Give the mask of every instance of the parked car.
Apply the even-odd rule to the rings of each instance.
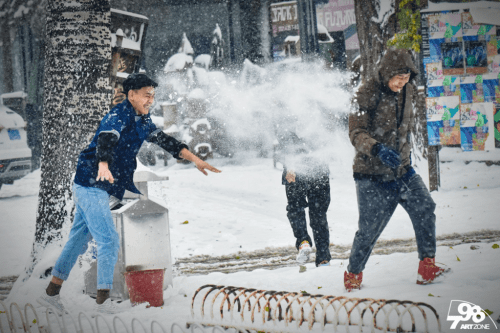
[[[27,141],[26,123],[21,116],[4,105],[0,104],[0,188],[5,184],[13,184],[14,181],[23,177],[31,171],[31,150],[28,146]]]

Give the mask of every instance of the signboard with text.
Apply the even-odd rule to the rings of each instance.
[[[290,47],[286,47],[286,42],[290,44],[296,44],[299,40],[299,24],[297,2],[295,1],[290,1],[286,2],[274,3],[270,5],[272,33],[272,43],[273,57],[274,61],[279,61],[284,59],[288,56],[290,56]],[[300,45],[297,45],[297,50],[294,51],[295,55],[300,54],[298,49]]]
[[[346,50],[355,50],[359,49],[359,43],[356,26],[356,22],[354,6],[354,0],[330,0],[326,5],[318,5],[316,8],[318,25],[319,24],[323,25],[329,32],[340,31],[344,31],[345,47]]]

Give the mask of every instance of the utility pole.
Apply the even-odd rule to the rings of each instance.
[[[297,2],[299,21],[300,47],[303,61],[309,61],[317,57],[319,53],[318,32],[317,27],[316,6],[314,0],[297,0]]]

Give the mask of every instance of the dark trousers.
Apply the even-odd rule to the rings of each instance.
[[[399,203],[404,208],[410,217],[415,233],[419,258],[422,260],[427,257],[434,258],[436,250],[435,223],[436,219],[434,212],[436,206],[420,176],[416,174],[406,182],[398,180],[398,190],[387,189],[369,179],[356,180],[356,185],[359,215],[358,230],[355,235],[349,261],[348,271],[355,274],[362,272],[376,242],[392,216]]]
[[[318,265],[323,261],[330,261],[331,257],[329,249],[329,229],[326,215],[330,202],[330,188],[328,175],[316,177],[305,177],[297,176],[295,183],[288,183],[285,185],[288,202],[287,209],[287,216],[290,222],[296,241],[296,248],[299,249],[300,244],[305,240],[313,244],[307,230],[307,225],[305,213],[305,208],[309,207],[309,212],[310,226],[313,232],[314,241],[316,246],[316,265]]]

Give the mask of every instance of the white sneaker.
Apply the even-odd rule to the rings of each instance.
[[[47,292],[44,292],[42,296],[38,297],[36,301],[41,305],[49,309],[51,309],[59,315],[62,315],[63,313],[68,314],[68,313],[65,309],[60,299],[60,295],[50,296],[45,293]]]
[[[114,302],[113,303],[109,297],[108,299],[106,299],[104,303],[95,305],[94,310],[95,315],[94,316],[98,314],[116,314],[120,312],[120,311],[116,306]]]
[[[304,241],[299,247],[299,252],[296,258],[296,262],[300,264],[303,264],[309,260],[309,255],[312,251],[311,247],[308,241]]]

